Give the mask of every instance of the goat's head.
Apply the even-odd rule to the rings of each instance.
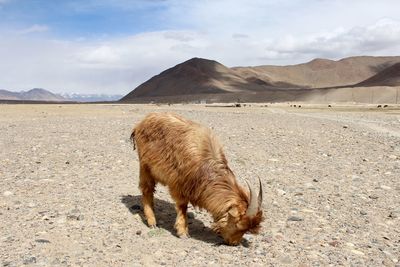
[[[225,214],[224,214],[215,222],[214,226],[214,230],[221,235],[227,244],[232,245],[238,245],[246,232],[257,234],[260,228],[260,224],[263,219],[261,206],[262,204],[263,193],[261,181],[259,179],[259,185],[260,187],[258,197],[254,192],[254,191],[247,181],[246,182],[249,188],[249,195],[248,202],[242,203],[236,203],[229,207]]]

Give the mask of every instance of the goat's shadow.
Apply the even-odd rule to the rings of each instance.
[[[176,216],[176,212],[174,204],[154,197],[154,210],[157,222],[157,226],[166,230],[169,231],[172,235],[177,236],[174,227]],[[208,227],[205,226],[202,221],[197,219],[190,215],[188,219],[189,227],[189,233],[190,237],[198,240],[213,244],[214,245],[219,245],[223,244],[223,240]],[[144,224],[147,225],[143,210],[141,203],[141,196],[125,195],[121,197],[121,201],[129,210],[133,214],[139,214]]]

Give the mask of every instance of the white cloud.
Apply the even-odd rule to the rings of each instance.
[[[400,50],[400,22],[386,19],[369,26],[334,30],[330,32],[302,36],[296,35],[287,35],[281,38],[271,39],[262,39],[252,36],[241,34],[227,38],[208,33],[192,31],[166,31],[146,33],[126,37],[97,41],[88,41],[84,39],[79,41],[60,41],[37,39],[33,39],[28,36],[14,36],[0,40],[0,57],[3,62],[0,66],[0,72],[4,74],[0,87],[15,90],[43,87],[58,92],[68,92],[127,93],[141,83],[169,67],[195,56],[214,59],[229,66],[245,65],[281,64],[300,63],[316,57],[326,57],[335,59],[347,56],[358,55],[398,55]]]
[[[17,34],[23,34],[38,33],[45,32],[49,30],[49,27],[47,25],[43,25],[35,24],[31,26],[21,30],[16,31]]]
[[[0,84],[0,88],[17,90],[41,87],[58,92],[117,93],[126,94],[144,81],[164,70],[192,57],[201,57],[214,59],[228,66],[243,66],[269,64],[291,64],[304,62],[317,57],[336,59],[356,55],[400,55],[400,22],[391,18],[396,17],[400,6],[400,2],[392,0],[375,1],[313,0],[304,1],[296,0],[255,0],[250,2],[221,0],[217,1],[188,1],[168,0],[164,2],[165,8],[166,28],[178,30],[163,30],[120,37],[104,37],[99,40],[80,38],[72,40],[52,40],[47,37],[37,37],[35,33],[49,31],[49,26],[37,24],[20,31],[16,34],[0,32],[0,56],[2,60],[0,71],[3,75]],[[108,0],[90,1],[92,5],[107,4]],[[128,6],[130,1],[120,0],[116,2],[119,6]],[[75,8],[90,8],[79,6]]]

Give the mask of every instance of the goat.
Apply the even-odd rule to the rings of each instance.
[[[153,208],[153,195],[157,183],[167,186],[174,201],[177,214],[175,228],[179,237],[189,237],[187,217],[187,209],[188,203],[210,212],[214,220],[212,228],[217,233],[221,235],[227,244],[232,245],[239,244],[245,232],[250,232],[256,235],[259,231],[263,216],[261,208],[262,200],[262,186],[259,178],[259,194],[256,196],[253,189],[246,180],[250,192],[245,191],[238,183],[233,172],[229,167],[221,145],[211,130],[199,124],[172,113],[150,113],[134,127],[131,136],[134,148],[136,144],[140,167],[139,184],[142,194],[142,201],[144,213],[149,227],[156,227],[156,220]]]

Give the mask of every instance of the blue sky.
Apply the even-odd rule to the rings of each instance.
[[[251,1],[225,0],[197,0],[189,1],[167,0],[90,0],[86,1],[38,0],[0,0],[0,72],[4,75],[0,81],[0,88],[16,91],[39,87],[56,92],[111,93],[126,94],[141,83],[165,69],[193,57],[201,57],[214,59],[228,66],[241,66],[275,64],[283,65],[301,63],[317,57],[336,59],[358,55],[400,55],[400,0],[383,0],[379,1],[365,0],[255,0]]]

